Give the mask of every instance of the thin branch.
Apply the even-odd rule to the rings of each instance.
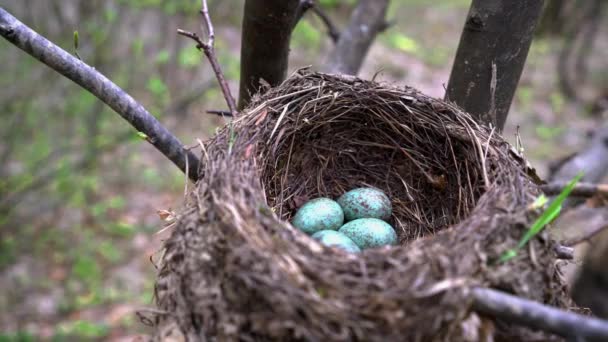
[[[570,196],[583,197],[591,197],[598,194],[604,195],[608,195],[608,184],[582,183],[577,183],[570,194]],[[568,182],[564,181],[555,181],[540,187],[545,194],[550,196],[554,195],[558,195],[567,186]]]
[[[340,34],[339,30],[337,28],[329,17],[322,9],[314,0],[300,0],[298,6],[296,10],[294,25],[294,28],[297,24],[303,17],[308,10],[311,10],[314,14],[318,16],[326,27],[328,35],[334,44],[338,42]]]
[[[608,341],[608,321],[561,310],[495,290],[480,287],[472,289],[473,309],[481,313],[488,315],[510,322],[522,325],[533,329],[537,329],[576,340],[596,339],[603,341]]]
[[[139,103],[123,90],[96,70],[46,39],[22,23],[5,10],[0,7],[0,35],[13,44],[56,71],[79,85],[94,95],[110,107],[140,132],[144,133],[148,137],[147,140],[185,173],[186,167],[185,161],[188,157],[190,169],[188,173],[193,181],[199,180],[199,160],[193,153],[186,151],[180,141],[172,134],[153,116]]]
[[[209,114],[214,114],[214,115],[230,117],[232,116],[232,113],[230,111],[220,110],[207,110],[206,112]]]
[[[339,31],[329,16],[317,5],[312,7],[312,12],[319,17],[326,27],[327,28],[327,32],[331,39],[333,43],[337,43],[340,37],[340,33]],[[389,26],[383,25],[381,31],[385,30]]]
[[[202,0],[202,8],[200,12],[203,18],[204,27],[207,32],[207,42],[203,42],[201,38],[195,33],[179,29],[176,32],[181,35],[189,38],[195,41],[197,49],[202,50],[208,59],[216,76],[225,99],[233,117],[236,116],[238,112],[236,103],[225,78],[218,60],[215,53],[214,46],[215,35],[214,34],[214,28],[209,15],[207,0]]]
[[[295,28],[295,27],[300,21],[304,16],[307,11],[312,8],[315,7],[315,1],[313,0],[299,0],[299,2],[297,6],[295,11],[293,27]]]

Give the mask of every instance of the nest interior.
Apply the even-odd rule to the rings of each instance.
[[[255,98],[250,107],[203,145],[203,175],[177,219],[172,235],[166,242],[156,287],[156,298],[160,313],[156,316],[157,338],[175,330],[194,339],[287,340],[477,340],[484,334],[508,338],[528,338],[536,333],[478,316],[470,310],[468,295],[471,286],[489,286],[562,307],[567,302],[548,239],[537,238],[508,263],[494,262],[501,253],[517,244],[531,218],[526,207],[539,192],[522,157],[494,131],[481,125],[452,104],[426,96],[409,87],[396,87],[358,79],[299,70],[281,85]],[[400,237],[400,246],[370,250],[354,255],[320,245],[291,226],[289,220],[299,206],[307,200],[318,196],[336,197],[352,188],[371,185],[388,193],[394,207],[391,222]]]

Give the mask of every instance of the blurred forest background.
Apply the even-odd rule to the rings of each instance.
[[[178,209],[184,195],[185,177],[130,127],[93,96],[6,42],[0,39],[0,249],[0,341],[52,339],[126,339],[146,330],[134,314],[136,309],[152,305],[155,268],[151,259],[168,232],[157,233],[163,224],[156,210]],[[210,109],[224,109],[224,101],[209,65],[190,40],[176,36],[176,28],[199,29],[199,0],[2,0],[2,6],[29,26],[67,50],[74,51],[73,31],[79,31],[78,55],[130,93],[186,144],[210,137],[225,119],[204,113]],[[602,124],[605,114],[593,108],[592,100],[608,91],[608,25],[599,25],[593,49],[584,53],[588,73],[584,83],[574,84],[581,100],[576,101],[566,96],[559,85],[558,59],[566,40],[564,34],[542,35],[535,39],[503,134],[513,143],[518,125],[526,154],[541,175],[546,175],[548,164],[575,151],[586,142],[588,131]],[[377,38],[359,76],[416,88],[429,95],[442,98],[470,0],[393,0],[387,15],[393,25]],[[239,75],[240,27],[243,3],[238,0],[208,1],[216,32],[216,50],[233,92],[237,95]],[[289,70],[321,65],[332,44],[321,21],[309,12],[293,33]],[[355,1],[321,0],[320,4],[340,28],[345,26]]]

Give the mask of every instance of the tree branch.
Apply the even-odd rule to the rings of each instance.
[[[323,71],[330,73],[339,73],[353,75],[357,74],[366,56],[371,45],[377,34],[386,28],[385,17],[389,1],[387,0],[360,0],[353,12],[348,27],[340,34],[340,38],[334,49],[330,52]]]
[[[297,8],[299,4],[299,0],[245,0],[245,6],[242,27],[241,56],[241,73],[238,106],[242,110],[250,101],[252,95],[259,91],[262,79],[272,86],[279,85],[286,77],[288,62],[290,37],[294,25]]]
[[[606,175],[608,171],[608,126],[596,130],[588,144],[574,155],[561,162],[560,164],[554,167],[549,178],[551,183],[568,182],[580,172],[585,172],[582,181],[589,183],[596,183],[601,181]],[[569,197],[562,205],[564,207],[571,207],[583,202],[580,198]],[[600,187],[598,187],[597,191],[602,192]],[[586,185],[581,185],[581,190]]]
[[[318,16],[319,18],[327,28],[327,32],[330,38],[334,44],[338,42],[340,34],[339,30],[337,28],[329,17],[320,7],[314,0],[300,0],[296,11],[294,23],[294,29],[297,24],[303,17],[308,10],[311,10],[314,14]]]
[[[199,160],[192,152],[186,151],[180,141],[163,126],[140,104],[115,84],[93,68],[69,54],[19,21],[0,6],[0,35],[13,44],[56,71],[79,85],[94,95],[110,107],[140,132],[147,136],[147,140],[194,181],[198,180],[199,174]],[[186,171],[186,163],[189,167]]]
[[[577,183],[570,194],[570,196],[581,197],[591,197],[597,194],[608,195],[608,184],[584,183]],[[545,194],[550,196],[557,195],[569,184],[565,181],[557,181],[541,186],[540,188]]]
[[[446,91],[446,100],[453,101],[482,122],[494,125],[499,131],[503,129],[514,94],[525,63],[536,25],[540,16],[544,0],[525,0],[513,1],[493,0],[473,0],[466,20]]]
[[[481,313],[534,329],[538,329],[568,338],[579,338],[575,341],[593,339],[604,341],[608,341],[608,321],[603,320],[574,313],[568,312],[544,305],[540,303],[521,298],[491,289],[479,287],[472,289],[473,309]]]
[[[324,24],[326,26],[328,34],[334,44],[338,42],[340,37],[340,33],[339,31],[330,18],[318,5],[314,5],[311,10],[315,13]],[[379,31],[382,31],[387,28],[384,24]]]
[[[203,18],[203,26],[206,29],[208,37],[207,42],[203,42],[199,36],[195,33],[178,29],[177,32],[179,34],[192,39],[197,43],[196,47],[200,50],[202,50],[208,59],[216,76],[221,89],[228,106],[233,116],[236,116],[238,112],[234,98],[222,71],[214,50],[214,43],[215,37],[214,32],[214,28],[209,15],[207,0],[202,0],[202,9],[199,11]]]

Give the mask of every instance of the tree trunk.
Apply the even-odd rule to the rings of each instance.
[[[298,0],[246,0],[242,28],[241,57],[241,73],[238,106],[242,110],[250,101],[251,96],[259,90],[261,78],[273,86],[278,85],[285,79],[288,63],[290,37],[296,18],[296,12],[299,2]]]
[[[511,102],[524,66],[535,28],[543,8],[543,0],[524,0],[514,1],[492,0],[473,0],[465,24],[448,84],[446,95],[446,99],[454,102],[482,122],[493,125],[502,131],[507,117]]]
[[[339,73],[353,75],[357,74],[369,49],[377,34],[386,27],[385,18],[389,0],[360,0],[352,14],[349,26],[341,33],[337,44],[330,54],[323,70],[330,73]]]

